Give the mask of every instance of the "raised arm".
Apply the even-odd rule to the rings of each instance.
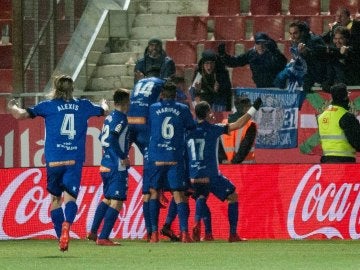
[[[254,102],[252,107],[248,110],[246,114],[245,114],[241,117],[237,119],[238,120],[234,122],[229,124],[229,132],[242,128],[255,114],[260,107],[262,103],[262,101],[260,97],[254,101]]]

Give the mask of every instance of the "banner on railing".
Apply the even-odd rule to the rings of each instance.
[[[258,125],[258,131],[256,139],[256,148],[293,148],[297,147],[298,121],[298,116],[300,97],[299,91],[294,92],[290,92],[283,90],[262,89],[254,88],[236,88],[234,93],[238,96],[247,96],[253,103],[257,97],[261,97],[263,103],[256,115],[255,120]]]
[[[257,165],[221,165],[220,169],[224,175],[231,179],[236,186],[239,194],[239,226],[238,231],[241,236],[250,239],[321,239],[325,238],[354,239],[360,239],[360,226],[358,221],[360,217],[360,173],[359,166],[355,164],[314,164],[289,164]],[[23,168],[19,169],[0,169],[0,239],[47,238],[54,238],[55,234],[49,213],[50,205],[50,197],[46,189],[46,176],[44,168]],[[146,233],[142,212],[141,178],[142,166],[135,166],[130,169],[128,197],[111,234],[111,238],[135,239],[144,237]],[[79,208],[75,221],[71,229],[71,238],[85,238],[86,232],[90,229],[95,210],[102,197],[102,187],[98,167],[84,167],[80,193],[77,201]],[[227,203],[218,201],[214,196],[210,195],[208,203],[212,213],[213,231],[214,237],[224,239],[228,237]],[[194,201],[190,198],[190,229],[193,224],[194,214]],[[165,220],[166,210],[161,210],[160,228]],[[178,232],[178,223],[174,222],[173,227],[174,231]]]

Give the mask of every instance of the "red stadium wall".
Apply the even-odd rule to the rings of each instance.
[[[240,203],[239,232],[241,236],[250,239],[321,239],[327,238],[360,239],[359,217],[360,197],[360,172],[357,165],[281,164],[259,165],[224,165],[220,167],[222,173],[231,179],[237,187]],[[43,238],[54,238],[54,232],[49,214],[50,198],[46,190],[46,177],[44,168],[0,169],[0,239]],[[144,237],[145,231],[141,204],[141,180],[142,166],[134,166],[130,170],[128,198],[110,237],[133,239]],[[83,173],[82,187],[78,199],[79,210],[70,235],[75,238],[84,238],[87,230],[89,230],[96,206],[101,198],[101,182],[97,167],[85,167]],[[212,213],[214,238],[228,238],[227,203],[220,203],[215,197],[210,197],[209,203]],[[190,226],[192,226],[194,210],[194,201],[190,200],[191,208]],[[167,211],[161,210],[160,226],[163,222]],[[176,231],[178,226],[174,223],[173,227]]]

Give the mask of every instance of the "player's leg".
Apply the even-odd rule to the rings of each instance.
[[[173,197],[172,197],[169,204],[167,215],[165,222],[160,232],[161,232],[162,235],[169,237],[171,241],[178,241],[180,240],[178,236],[177,237],[171,228],[171,227],[172,222],[174,221],[177,215],[177,206]]]

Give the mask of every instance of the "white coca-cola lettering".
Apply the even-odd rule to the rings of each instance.
[[[44,169],[35,168],[26,170],[19,174],[14,180],[10,181],[0,196],[0,239],[14,239],[55,236],[55,234],[49,213],[51,197],[46,190],[46,180],[42,172]],[[130,195],[125,203],[119,217],[119,221],[113,231],[111,237],[133,238],[143,238],[145,231],[144,221],[142,215],[142,197],[141,193],[142,187],[141,174],[137,172],[134,168],[130,168],[129,173],[129,181],[133,181],[134,191]],[[74,226],[72,226],[71,237],[80,239],[79,235],[83,234],[90,229],[94,213],[97,206],[101,199],[102,191],[102,183],[98,174],[98,186],[88,185],[90,186],[82,185],[77,200],[79,207]],[[77,228],[76,220],[81,222],[81,228]],[[31,228],[29,231],[23,231],[24,227]],[[4,224],[12,224],[13,225],[5,227]]]
[[[330,239],[335,237],[344,238],[340,231],[336,228],[336,222],[344,222],[344,219],[347,214],[352,206],[349,223],[349,234],[352,239],[358,239],[360,236],[356,230],[360,204],[359,183],[349,183],[343,182],[339,188],[335,183],[330,183],[325,187],[319,182],[321,177],[322,171],[321,165],[314,165],[304,175],[296,189],[293,195],[288,212],[287,227],[290,237],[296,239],[301,239],[316,235],[323,235]],[[315,218],[318,223],[318,228],[311,229],[311,226],[300,226],[303,228],[309,228],[309,231],[301,234],[296,231],[295,224],[304,223],[308,222],[311,218]],[[331,222],[335,225],[329,226],[323,226],[321,222]],[[356,192],[357,196],[353,203],[351,198],[352,192]],[[299,203],[303,200],[303,206]],[[302,217],[297,219],[298,215]]]

